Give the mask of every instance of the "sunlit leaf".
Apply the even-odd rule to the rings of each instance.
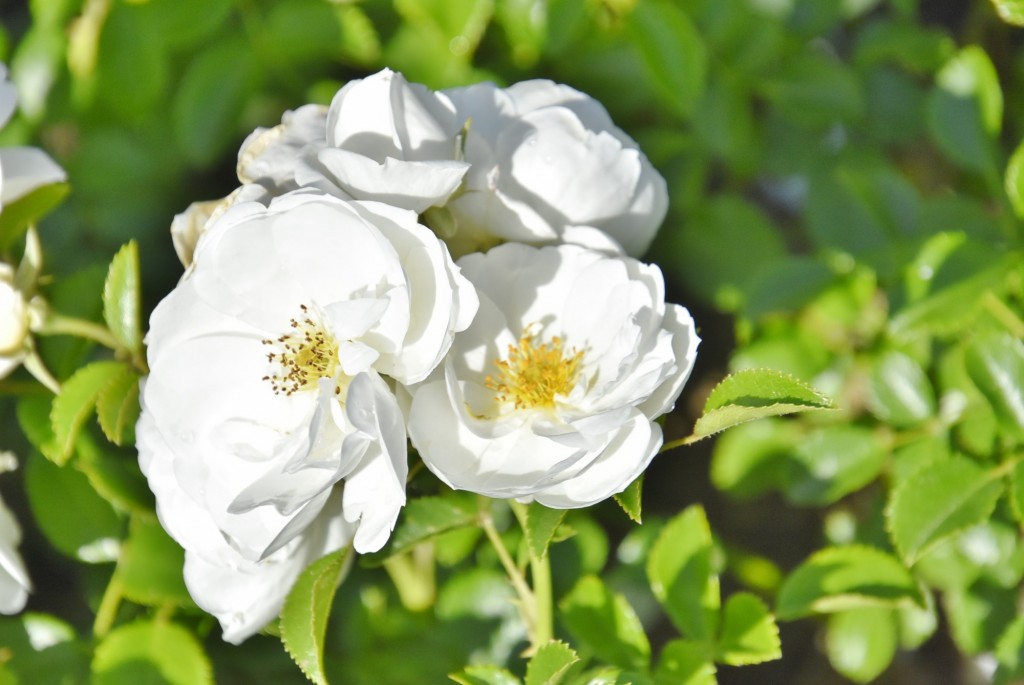
[[[125,349],[137,356],[142,353],[141,299],[138,248],[134,240],[124,245],[111,262],[103,292],[104,318],[112,334]]]
[[[537,652],[528,663],[524,685],[558,685],[562,682],[568,671],[579,659],[575,652],[568,644],[558,641],[552,641],[540,647]]]
[[[970,343],[965,352],[966,369],[971,379],[993,407],[1004,431],[1019,441],[1024,441],[1024,342],[1007,334],[999,335],[993,334],[979,337]]]
[[[128,683],[166,683],[170,685],[201,685],[214,683],[211,666],[201,646],[191,632],[179,625],[165,621],[140,620],[119,627],[103,638],[96,648],[92,664],[92,683],[99,685],[124,685]]]
[[[678,639],[669,642],[663,647],[655,673],[655,681],[657,685],[716,685],[716,669],[712,659],[711,649],[708,644]]]
[[[641,513],[643,474],[634,480],[626,489],[614,496],[615,500],[631,520],[638,524],[642,523]]]
[[[66,463],[72,454],[76,437],[87,419],[93,412],[100,392],[112,380],[124,373],[125,364],[114,361],[101,361],[92,363],[81,368],[62,385],[61,392],[54,400],[51,414],[51,418],[55,440],[54,449],[46,455],[59,465]]]
[[[531,503],[527,509],[525,532],[531,555],[539,560],[546,556],[548,547],[558,527],[565,517],[566,510],[552,509],[536,503]]]
[[[755,595],[743,591],[730,596],[723,607],[721,633],[718,639],[716,650],[716,660],[728,665],[739,666],[758,663],[778,659],[782,656],[778,627],[775,620],[762,600]]]
[[[118,561],[117,572],[125,598],[136,603],[158,607],[170,603],[182,606],[195,606],[183,581],[184,550],[168,536],[156,518],[132,517],[128,538],[124,543]]]
[[[868,683],[882,673],[889,665],[895,655],[898,644],[897,626],[893,610],[885,607],[860,607],[837,613],[829,617],[826,638],[826,650],[831,664],[838,672],[857,683]]]
[[[478,514],[475,498],[458,495],[451,495],[444,497],[427,497],[410,500],[403,510],[403,516],[391,540],[391,553],[398,554],[417,544],[441,533],[475,524]]]
[[[497,666],[488,665],[468,666],[463,672],[456,674],[451,674],[449,678],[460,685],[522,685],[521,681],[510,672]]]
[[[116,445],[123,445],[134,440],[134,427],[140,415],[139,386],[140,377],[131,367],[124,365],[119,373],[111,378],[100,390],[97,396],[96,411],[100,426],[107,439]]]
[[[646,669],[650,656],[650,644],[637,615],[624,597],[612,591],[596,576],[584,576],[559,603],[560,616],[569,632],[592,653],[600,656],[601,660],[623,668]]]

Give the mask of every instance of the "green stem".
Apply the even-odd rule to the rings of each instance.
[[[91,321],[63,315],[51,311],[47,315],[41,326],[32,332],[44,335],[70,335],[92,340],[114,350],[122,349],[121,344],[106,327]]]
[[[1024,338],[1024,321],[1000,298],[991,291],[988,291],[983,298],[983,304],[988,311],[1013,335],[1018,338]]]
[[[659,455],[660,454],[685,445],[690,444],[691,440],[689,436],[687,437],[681,438],[664,444],[659,451]]]
[[[547,553],[540,557],[535,556],[531,551],[530,558],[531,578],[533,589],[533,612],[535,621],[531,635],[531,647],[527,654],[533,654],[542,646],[553,639],[553,600],[550,559]],[[527,531],[527,519],[528,513],[526,505],[512,501],[510,505],[525,535]]]
[[[55,394],[60,394],[60,384],[48,370],[36,351],[33,348],[22,363],[26,370],[42,384],[48,389]]]
[[[536,619],[534,594],[527,583],[523,574],[509,553],[496,528],[489,509],[489,502],[488,498],[480,497],[479,524],[493,547],[519,598],[520,612],[528,631],[532,637],[535,633]]]
[[[115,621],[122,598],[123,587],[116,568],[115,568],[99,605],[93,627],[95,637],[102,637],[109,633]]]

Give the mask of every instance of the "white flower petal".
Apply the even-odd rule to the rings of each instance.
[[[31,147],[10,147],[0,149],[0,174],[4,180],[0,191],[0,207],[13,202],[42,186],[65,181],[67,176],[64,170],[48,155],[40,149]]]

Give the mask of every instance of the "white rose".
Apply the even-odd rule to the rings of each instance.
[[[326,128],[327,108],[321,105],[309,104],[284,114],[280,125],[270,128],[258,128],[246,138],[239,151],[237,167],[238,178],[244,184],[258,183],[275,195],[279,195],[309,184],[307,180],[320,174],[308,165],[316,165],[316,155],[326,144]]]
[[[0,498],[0,614],[13,614],[22,610],[26,603],[28,594],[31,589],[31,583],[17,550],[21,537],[20,527],[12,514]],[[16,461],[10,453],[0,452],[0,472],[11,470],[15,467]]]
[[[185,211],[176,215],[172,221],[170,232],[175,250],[183,266],[187,267],[191,265],[195,248],[201,235],[232,206],[241,202],[256,202],[269,203],[271,196],[269,192],[264,186],[255,184],[244,184],[222,199],[192,202]]]
[[[257,566],[234,565],[244,574],[264,579],[275,576],[267,568],[301,553],[311,560],[351,535],[356,551],[375,551],[385,543],[405,501],[406,441],[402,415],[383,373],[405,384],[424,379],[445,355],[455,331],[466,329],[478,305],[474,289],[458,272],[441,242],[410,213],[377,203],[347,202],[317,193],[297,192],[274,199],[267,208],[257,203],[237,203],[200,237],[190,272],[154,311],[148,336],[150,373],[143,388],[143,413],[137,432],[140,463],[155,494],[162,524],[193,558],[189,587],[204,586],[203,573],[228,573],[238,558]],[[263,616],[275,609],[257,601],[258,608],[216,606],[226,630],[234,630],[223,615]],[[309,537],[323,530],[332,545],[313,545]],[[339,516],[326,508],[340,488]],[[349,524],[352,530],[330,530],[334,518]]]
[[[472,325],[457,336],[444,366],[427,381],[410,389],[409,435],[427,466],[448,485],[494,497],[533,500],[555,508],[585,507],[621,491],[644,470],[663,442],[660,427],[652,420],[671,409],[694,363],[698,341],[691,316],[681,306],[664,304],[663,279],[657,267],[571,245],[536,248],[511,243],[459,260],[464,273],[478,289],[481,307]]]
[[[508,240],[535,243],[566,242],[592,242],[574,238],[580,228],[600,229],[616,240],[628,253],[638,257],[648,248],[667,211],[667,191],[665,181],[639,150],[637,143],[614,124],[601,103],[570,87],[543,80],[530,80],[502,89],[488,83],[444,91],[455,105],[460,119],[470,121],[465,143],[465,159],[472,164],[463,191],[448,204],[460,231],[488,232]]]
[[[30,344],[29,328],[30,320],[29,308],[21,292],[15,285],[15,276],[13,268],[9,264],[0,263],[0,378],[5,377],[19,365],[28,353]]]
[[[66,173],[45,152],[33,147],[8,147],[0,149],[0,209],[42,186],[66,180]],[[7,81],[7,68],[0,62],[0,129],[6,124],[16,108],[17,94],[13,84]]]

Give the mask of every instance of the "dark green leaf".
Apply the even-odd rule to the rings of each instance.
[[[118,2],[112,6],[102,25],[95,74],[96,79],[95,104],[123,121],[138,123],[153,115],[166,94],[170,71],[161,35],[163,28],[156,24],[156,18],[144,6]]]
[[[1018,218],[1024,218],[1024,143],[1020,143],[1012,155],[1007,166],[1004,179],[1004,187]],[[1022,0],[1022,9],[1024,9],[1024,0]]]
[[[908,570],[896,559],[880,550],[866,546],[854,545],[841,547],[831,547],[820,550],[805,561],[786,578],[778,594],[776,611],[780,619],[792,620],[816,613],[829,613],[867,606],[895,607],[912,605],[923,606],[924,600],[916,583]]]
[[[661,602],[669,616],[685,637],[696,640],[711,640],[715,636],[719,620],[720,595],[718,578],[712,568],[713,546],[710,529],[704,511],[700,506],[695,505],[686,509],[665,526],[651,551],[647,565],[647,574],[655,597]]]
[[[857,683],[868,683],[883,672],[891,662],[898,646],[897,626],[893,610],[885,607],[860,607],[829,616],[826,638],[826,648],[830,663],[838,672]]]
[[[660,653],[658,666],[655,672],[655,681],[657,685],[716,685],[716,669],[712,659],[711,650],[707,644],[677,639],[666,644]]]
[[[967,346],[965,353],[966,369],[971,379],[988,400],[995,411],[1003,430],[1018,441],[1024,441],[1024,342],[1007,334],[991,334],[978,337]]]
[[[514,610],[515,594],[506,575],[495,569],[477,567],[460,572],[452,577],[442,586],[437,599],[436,612],[440,618],[448,620],[463,617],[474,617],[484,619],[499,618]]]
[[[531,555],[538,560],[546,556],[548,547],[557,529],[564,519],[566,511],[559,509],[552,509],[536,503],[531,503],[527,509],[525,532]]]
[[[55,438],[54,449],[46,455],[59,465],[65,464],[73,453],[75,441],[86,420],[93,412],[100,392],[110,382],[124,373],[125,364],[114,361],[99,361],[81,368],[63,384],[60,394],[54,399],[51,415],[51,420]]]
[[[402,519],[391,540],[391,554],[397,554],[410,548],[417,544],[441,533],[467,526],[475,525],[478,515],[475,498],[458,495],[451,495],[443,497],[427,497],[410,500],[404,509]]]
[[[15,241],[21,237],[30,225],[34,224],[59,204],[69,192],[70,186],[66,183],[55,183],[42,186],[30,192],[16,201],[4,204],[2,213],[0,213],[0,251],[5,251],[11,247]]]
[[[833,124],[854,122],[862,116],[864,111],[864,101],[860,83],[850,68],[825,54],[808,52],[787,62],[777,76],[760,84],[761,90],[766,97],[785,117],[801,126],[817,129],[824,129]]]
[[[636,4],[628,20],[628,26],[633,38],[633,43],[639,51],[646,68],[646,72],[662,101],[670,110],[679,115],[688,114],[703,91],[707,65],[706,50],[700,34],[684,11],[674,4],[663,0],[651,0]]]
[[[527,665],[526,677],[524,685],[559,685],[567,674],[569,670],[579,659],[575,652],[568,644],[558,641],[552,641],[539,648],[536,654],[532,657]]]
[[[324,639],[328,619],[335,594],[351,559],[352,547],[345,547],[323,557],[306,568],[298,578],[286,598],[280,621],[281,638],[286,650],[307,677],[318,685],[326,685],[327,681],[324,672]]]
[[[638,524],[642,524],[641,513],[643,474],[634,480],[626,489],[614,496],[615,500],[631,520]]]
[[[112,334],[125,349],[135,355],[141,355],[142,347],[141,302],[138,247],[134,240],[124,245],[111,262],[103,292],[104,318]]]
[[[1024,616],[1018,616],[1006,629],[1000,637],[995,650],[998,665],[993,682],[997,685],[1012,685],[1024,679]]]
[[[727,377],[712,390],[705,405],[703,414],[696,423],[693,434],[687,438],[686,442],[694,442],[741,423],[761,418],[808,411],[832,409],[831,401],[800,380],[782,373],[768,369],[751,369],[737,372]]]
[[[124,685],[128,683],[165,683],[169,685],[201,685],[213,683],[212,669],[205,653],[190,631],[176,624],[164,621],[140,620],[117,628],[105,637],[96,648],[92,664],[92,682],[96,685]]]
[[[123,545],[118,560],[117,574],[125,597],[135,603],[158,607],[171,603],[180,606],[195,606],[183,581],[184,551],[176,542],[169,537],[155,518],[133,516],[130,526],[129,535]]]
[[[945,611],[953,638],[960,650],[970,656],[995,649],[1000,637],[1008,628],[1018,613],[1016,608],[1017,586],[1005,587],[983,576],[969,587],[950,590],[943,595]]]
[[[633,609],[624,597],[609,590],[597,576],[584,576],[559,604],[560,615],[567,629],[581,644],[603,661],[624,668],[646,669],[650,658],[650,646],[643,628]]]
[[[155,505],[153,495],[139,467],[138,461],[135,455],[111,450],[108,444],[101,445],[87,433],[81,433],[76,443],[77,457],[74,466],[85,474],[94,490],[117,510],[152,517]]]
[[[887,510],[887,526],[897,550],[908,565],[912,564],[937,543],[955,533],[984,520],[990,515],[1004,488],[998,472],[981,466],[969,459],[954,457],[926,468],[894,489]]]
[[[778,627],[775,620],[762,600],[752,593],[740,592],[729,597],[722,611],[722,627],[716,650],[716,661],[733,666],[739,666],[760,663],[781,658],[782,654]]]

